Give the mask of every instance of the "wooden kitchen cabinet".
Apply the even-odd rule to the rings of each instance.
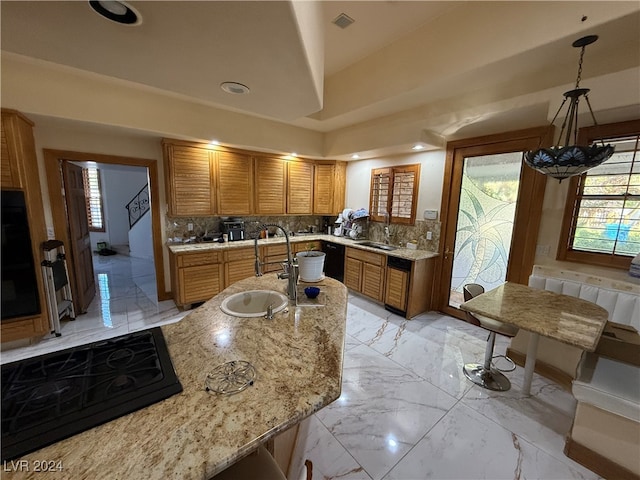
[[[314,165],[311,161],[298,160],[287,162],[287,214],[313,214],[313,183]]]
[[[329,215],[334,213],[334,185],[335,163],[316,163],[314,174],[313,214]]]
[[[264,157],[255,159],[255,175],[254,184],[255,206],[255,213],[259,215],[281,215],[286,213],[286,184],[287,162],[281,158]]]
[[[249,215],[253,213],[253,177],[254,162],[251,156],[234,152],[230,152],[218,151],[216,154],[217,207],[217,214],[222,215]]]
[[[47,239],[42,196],[39,175],[33,131],[33,123],[18,111],[2,109],[1,113],[2,137],[2,146],[0,154],[0,167],[1,185],[3,189],[20,190],[24,193],[33,255],[35,266],[35,274],[38,290],[40,313],[32,315],[5,320],[1,323],[1,341],[5,342],[40,336],[50,333],[49,317],[47,312],[45,286],[42,271],[39,265],[43,257],[41,246]]]
[[[210,216],[216,214],[216,196],[214,186],[215,153],[205,148],[164,142],[164,152],[167,171],[166,179],[167,189],[168,216]]]
[[[346,179],[346,162],[328,161],[319,161],[315,162],[314,177],[313,202],[313,213],[317,215],[333,215],[344,209]]]
[[[349,288],[359,292],[377,301],[382,301],[384,297],[386,259],[385,255],[353,248],[347,247],[345,255],[345,285]]]
[[[224,268],[225,288],[234,283],[241,280],[255,275],[255,253],[254,248],[241,248],[228,250],[224,252]]]
[[[400,313],[404,311],[404,316],[409,319],[432,308],[432,299],[433,279],[435,258],[410,261],[410,270],[394,268],[389,260],[386,271],[386,281],[384,303]]]
[[[171,254],[171,266],[172,288],[175,303],[182,308],[187,307],[194,303],[206,301],[216,295],[223,289],[224,279],[224,273],[221,252],[189,252],[185,253]]]
[[[24,134],[28,135],[33,125],[29,123],[20,114],[2,110],[1,130],[0,181],[2,188],[19,189],[23,188],[22,176],[20,170],[20,159],[24,157],[23,149],[25,148]]]
[[[406,311],[408,294],[409,276],[409,272],[404,271],[392,268],[387,268],[385,295],[384,303],[392,307],[404,312]]]

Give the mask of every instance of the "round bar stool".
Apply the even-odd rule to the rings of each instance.
[[[495,343],[496,333],[506,336],[510,338],[516,335],[519,329],[515,326],[507,324],[479,315],[475,315],[471,313],[467,312],[468,321],[489,331],[489,336],[487,342],[483,364],[473,363],[464,364],[463,371],[466,377],[474,383],[486,389],[497,391],[506,391],[510,389],[511,384],[507,377],[496,368],[492,367],[493,352]],[[468,284],[463,287],[463,293],[465,301],[484,293],[484,288],[478,284]],[[505,356],[501,355],[497,357],[503,357],[513,364],[513,368],[505,371],[511,371],[515,369],[515,365],[512,360]]]

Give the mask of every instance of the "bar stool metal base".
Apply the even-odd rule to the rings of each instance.
[[[481,364],[474,363],[464,364],[463,371],[466,377],[474,383],[484,388],[495,391],[508,391],[511,386],[509,379],[505,375],[494,369],[487,369]]]

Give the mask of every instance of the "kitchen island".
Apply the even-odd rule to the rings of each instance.
[[[339,282],[328,278],[319,283],[327,303],[322,307],[297,307],[293,305],[270,320],[263,318],[237,318],[224,314],[219,308],[223,300],[234,293],[257,289],[273,289],[284,292],[287,280],[278,280],[275,273],[243,280],[232,285],[177,323],[162,327],[176,373],[183,386],[183,391],[167,399],[4,464],[1,478],[12,479],[35,478],[46,479],[209,479],[281,432],[286,430],[333,401],[340,396],[347,301],[347,289]],[[256,378],[253,385],[234,395],[219,395],[205,391],[206,374],[219,365],[234,360],[246,360],[256,368]],[[50,466],[51,471],[43,472],[43,466]]]

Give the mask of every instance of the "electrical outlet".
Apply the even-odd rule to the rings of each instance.
[[[194,227],[193,223],[188,223],[187,228],[188,226],[188,231],[193,231],[193,227]]]
[[[544,256],[548,256],[550,252],[550,246],[548,245],[537,245],[536,248],[536,255]]]
[[[426,239],[431,241],[433,236],[431,231],[428,231],[426,234]]]
[[[55,232],[53,227],[47,227],[47,238],[50,240],[55,239]]]

